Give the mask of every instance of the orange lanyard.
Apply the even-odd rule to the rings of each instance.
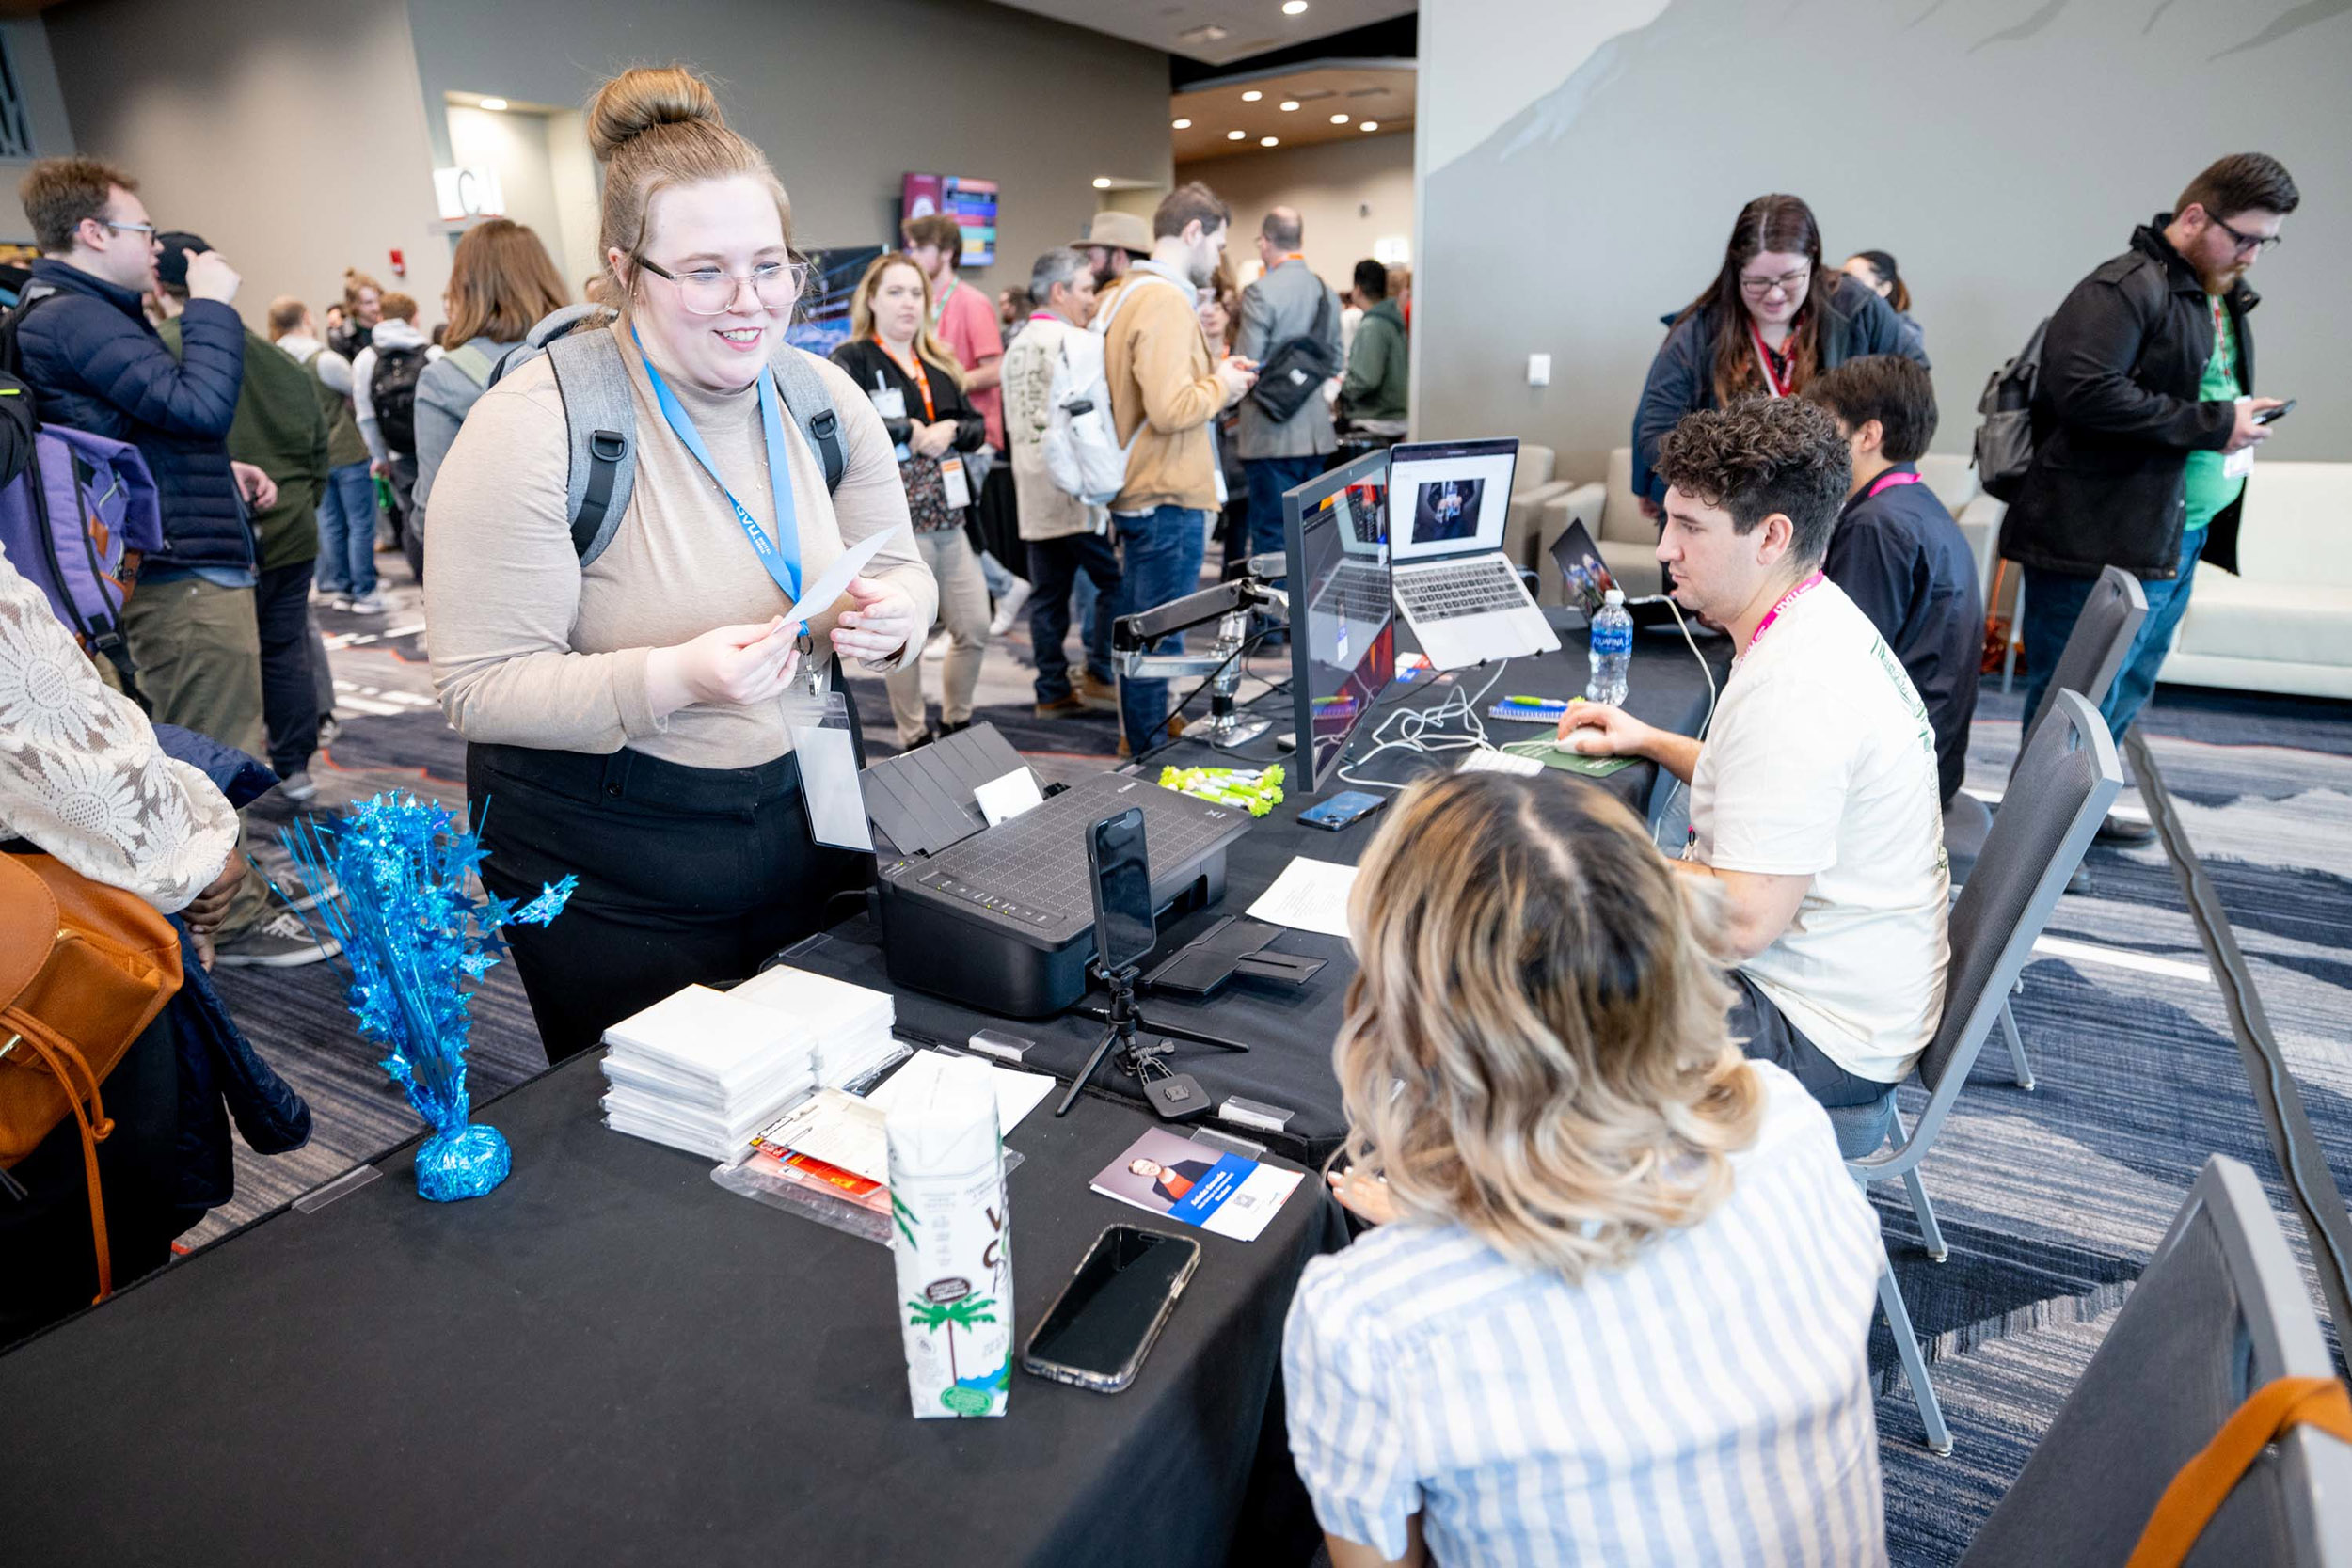
[[[920,393],[925,410],[927,423],[936,422],[937,418],[934,401],[919,356],[912,369],[903,361],[898,360],[895,353],[877,332],[872,341],[914,385]]]

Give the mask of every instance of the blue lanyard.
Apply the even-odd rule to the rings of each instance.
[[[757,385],[777,535],[774,541],[724,483],[694,423],[643,349],[632,325],[632,333],[660,408],[674,433],[708,473],[727,501],[765,570],[796,604],[800,596],[800,557],[796,513],[779,397],[771,370],[763,367]]]

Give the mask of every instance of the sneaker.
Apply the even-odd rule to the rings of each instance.
[[[347,589],[340,587],[329,588],[313,585],[308,595],[308,602],[314,606],[340,608],[350,596]]]
[[[298,967],[325,960],[340,953],[340,944],[333,939],[314,936],[294,913],[280,913],[234,940],[217,942],[215,963],[224,966]]]
[[[332,898],[342,894],[340,883],[329,869],[326,873],[326,887],[321,892],[312,892],[299,876],[290,874],[274,879],[273,888],[289,912],[306,912],[313,910],[324,900]]]
[[[365,594],[352,597],[342,603],[341,608],[352,613],[366,615],[381,615],[387,613],[388,608],[379,592],[372,591]]]
[[[1025,579],[1015,578],[1012,588],[998,601],[996,610],[990,626],[991,637],[1004,636],[1009,631],[1032,597],[1032,586]]]
[[[1057,719],[1077,716],[1092,711],[1089,703],[1073,693],[1053,701],[1036,703],[1033,709],[1035,717],[1041,719]]]
[[[298,769],[282,776],[277,787],[285,800],[297,804],[307,804],[317,797],[317,787],[306,770]]]
[[[2111,846],[2139,846],[2154,841],[2156,831],[2152,821],[2111,815],[2105,817],[2094,837],[2097,843]]]
[[[324,748],[339,738],[341,727],[339,721],[331,714],[322,716],[317,737],[317,746]]]
[[[936,663],[944,661],[951,642],[951,634],[944,628],[931,637],[926,645],[921,657],[924,662]]]

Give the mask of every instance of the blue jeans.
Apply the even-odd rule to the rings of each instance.
[[[373,560],[376,531],[376,499],[368,461],[360,460],[330,470],[318,505],[319,549],[314,583],[322,593],[364,596],[374,592],[378,582]]]
[[[2141,581],[2149,610],[2100,709],[2119,745],[2152,693],[2177,626],[2189,603],[2196,564],[2208,532],[2202,528],[2184,533],[2176,578]],[[2028,720],[2037,710],[2067,641],[2097,580],[2028,568],[2025,571],[2025,650],[2028,667],[2025,713]]]
[[[1154,608],[1196,590],[1202,565],[1207,512],[1163,505],[1145,515],[1113,515],[1113,526],[1120,544],[1122,569],[1117,613],[1125,615]],[[1122,729],[1132,752],[1138,754],[1166,738],[1165,724],[1168,714],[1168,682],[1164,679],[1136,680],[1121,677],[1120,697]],[[1171,636],[1152,646],[1151,653],[1182,652],[1182,636]]]
[[[1312,480],[1325,470],[1326,458],[1311,456],[1245,459],[1249,525],[1248,546],[1250,553],[1279,553],[1285,549],[1282,497],[1287,491]]]

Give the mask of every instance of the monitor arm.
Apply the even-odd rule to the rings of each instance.
[[[1241,721],[1234,709],[1252,610],[1272,609],[1288,618],[1289,595],[1257,575],[1269,564],[1279,575],[1281,556],[1252,557],[1245,575],[1113,622],[1111,641],[1121,674],[1130,679],[1164,679],[1212,676],[1211,715],[1205,738],[1219,748],[1240,745],[1269,728],[1268,721]],[[1212,622],[1219,626],[1216,643],[1204,652],[1154,653],[1148,650],[1160,640]]]

